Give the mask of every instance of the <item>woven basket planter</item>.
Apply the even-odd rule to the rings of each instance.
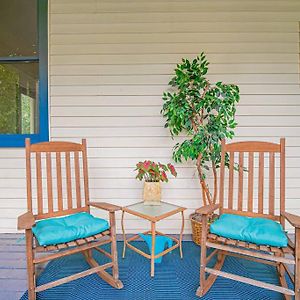
[[[192,213],[189,217],[190,220],[192,225],[192,239],[194,243],[200,246],[201,245],[202,227],[202,218],[201,214],[197,213]],[[208,231],[209,229],[209,228],[211,221],[215,219],[217,217],[216,213],[209,218]]]

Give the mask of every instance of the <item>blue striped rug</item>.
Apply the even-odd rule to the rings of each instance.
[[[71,300],[78,299],[83,300],[92,299],[119,300],[160,300],[177,300],[200,299],[194,295],[198,286],[199,276],[199,262],[200,248],[191,242],[183,242],[184,259],[180,260],[178,248],[169,254],[164,256],[161,264],[156,264],[155,275],[154,279],[150,277],[150,262],[146,259],[138,254],[127,248],[126,258],[122,259],[120,255],[122,251],[122,243],[118,243],[120,277],[125,287],[121,290],[113,289],[95,274],[68,283],[39,293],[38,294],[37,300]],[[226,299],[235,300],[241,299],[245,300],[250,299],[254,300],[263,299],[268,300],[283,299],[281,294],[227,279],[219,277],[209,292],[201,299],[210,300]],[[274,267],[244,260],[237,258],[227,257],[222,270],[274,284],[278,284],[278,278]],[[77,254],[50,262],[38,279],[38,284],[42,284],[88,269],[88,266],[81,254]],[[142,242],[135,242],[136,246],[147,252],[146,244]],[[96,252],[95,257],[101,263],[106,262],[106,258]],[[20,298],[24,300],[28,299],[27,292]]]

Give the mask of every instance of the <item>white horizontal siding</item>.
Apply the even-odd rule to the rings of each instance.
[[[186,57],[194,57],[198,52],[190,52],[187,44],[187,50],[181,54],[180,53],[174,54],[165,54],[167,53],[159,54],[157,53],[153,54],[149,53],[141,54],[136,53],[130,54],[97,54],[77,55],[70,53],[70,55],[53,55],[51,58],[52,65],[73,65],[75,61],[77,65],[112,64],[150,64],[157,63],[164,64],[166,63],[171,64],[175,64],[179,62],[183,56]],[[227,63],[237,64],[242,63],[295,63],[298,57],[298,53],[249,53],[227,53],[210,53],[209,57],[211,61],[223,61]],[[112,44],[112,48],[117,47]],[[202,46],[201,49],[206,50]]]
[[[52,65],[52,71],[56,76],[73,75],[79,76],[84,75],[95,75],[100,76],[117,75],[115,76],[124,75],[172,75],[174,68],[174,64],[169,64],[165,63],[159,64],[129,64],[115,65],[110,62],[110,64],[76,65]],[[264,74],[274,75],[279,74],[296,74],[298,71],[298,67],[295,63],[277,64],[276,65],[264,63],[242,64],[229,64],[225,63],[219,64],[214,64],[213,61],[210,65],[210,71],[208,75],[211,76],[214,74],[222,74],[228,76],[233,73],[236,77],[239,74],[255,74],[261,76]]]
[[[286,206],[289,211],[300,214],[300,123],[299,38],[300,4],[297,0],[240,1],[236,0],[189,1],[175,0],[133,0],[129,1],[115,0],[51,0],[49,7],[49,63],[51,139],[79,141],[83,137],[88,138],[91,198],[126,206],[141,199],[142,184],[134,179],[134,166],[137,161],[148,158],[167,162],[171,160],[172,146],[185,137],[172,140],[160,114],[163,93],[177,63],[184,57],[192,57],[205,50],[210,64],[208,79],[212,80],[239,84],[241,92],[241,99],[237,111],[238,126],[236,140],[265,140],[277,142],[281,136],[287,137],[287,175]],[[26,209],[26,191],[24,149],[0,149],[0,232],[16,232],[16,216]],[[170,202],[188,207],[186,216],[201,205],[201,195],[196,174],[192,164],[178,164],[178,177],[163,185],[163,198]],[[160,229],[174,233],[178,232],[180,224],[178,215],[160,223]],[[130,231],[148,230],[148,224],[128,215],[126,223]],[[185,232],[190,233],[190,225],[187,219]],[[120,217],[118,213],[118,231]]]

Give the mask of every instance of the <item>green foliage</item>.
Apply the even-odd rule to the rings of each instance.
[[[147,182],[157,182],[161,181],[164,182],[168,182],[167,172],[170,172],[174,177],[178,176],[174,166],[170,163],[166,165],[159,162],[157,163],[153,161],[147,160],[143,161],[145,162],[138,162],[136,165],[136,169],[134,170],[139,172],[138,173],[135,178],[141,181],[144,179]]]
[[[19,79],[16,73],[11,71],[9,68],[4,65],[0,65],[0,134],[14,133],[18,133],[18,108],[19,110],[18,103],[18,95]]]
[[[31,103],[33,99],[30,97],[26,95],[21,94],[21,110],[22,114],[21,125],[21,129],[23,134],[30,133],[32,133],[31,126],[31,113],[32,115]]]
[[[220,164],[220,155],[221,147],[220,143],[223,138],[231,139],[234,135],[234,130],[237,124],[235,120],[236,105],[239,100],[239,87],[233,84],[226,84],[219,82],[212,85],[205,76],[207,73],[209,64],[203,52],[193,60],[183,59],[181,63],[177,65],[174,76],[170,81],[171,91],[167,91],[163,95],[164,104],[161,112],[166,119],[165,127],[170,129],[172,136],[176,136],[182,133],[186,134],[189,138],[182,143],[174,146],[173,157],[176,162],[182,162],[182,160],[197,160],[197,165],[200,177],[205,178],[202,168],[208,170],[212,164],[217,169]]]
[[[29,96],[24,94],[29,93],[29,89],[25,92],[23,87],[23,93],[22,91],[20,74],[17,69],[10,65],[1,64],[0,67],[0,134],[19,134],[32,133],[31,126],[31,117],[32,111],[31,104],[34,99]]]

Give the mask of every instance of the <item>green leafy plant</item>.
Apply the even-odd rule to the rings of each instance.
[[[217,183],[217,170],[220,166],[221,154],[221,140],[225,138],[231,139],[234,135],[234,129],[237,124],[235,120],[236,105],[240,98],[238,85],[230,84],[226,84],[219,82],[212,84],[205,76],[207,73],[209,64],[204,53],[202,53],[193,60],[183,59],[177,66],[175,70],[175,74],[169,83],[171,90],[164,93],[163,96],[164,104],[161,112],[166,119],[165,127],[169,129],[173,137],[183,133],[189,137],[184,142],[176,144],[173,150],[173,159],[177,162],[182,162],[182,160],[191,160],[195,161],[199,177],[204,204],[211,204],[216,202],[217,192],[218,188]],[[207,172],[212,169],[213,179],[213,193],[206,182]],[[228,166],[229,157],[226,154],[226,165]]]
[[[170,172],[174,177],[178,176],[174,166],[170,163],[166,165],[159,163],[154,162],[149,160],[145,160],[144,162],[138,162],[136,165],[136,169],[134,170],[139,172],[138,173],[135,178],[141,181],[144,180],[147,182],[157,182],[161,181],[164,182],[168,182],[167,172]]]

